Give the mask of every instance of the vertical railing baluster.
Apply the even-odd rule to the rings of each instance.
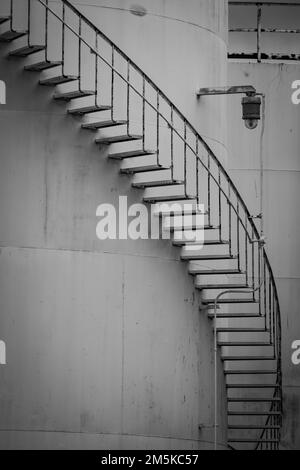
[[[174,109],[172,104],[171,106],[171,111],[170,115],[171,125],[171,140],[170,144],[171,162],[171,179],[173,182],[174,178]]]
[[[130,64],[128,60],[127,63],[127,102],[126,106],[127,116],[127,135],[129,135],[130,127]]]
[[[110,47],[112,48],[111,55],[111,62],[112,66],[111,71],[111,120],[114,121],[114,84],[115,76],[114,72],[115,54],[115,49],[113,45]]]
[[[274,355],[276,346],[275,343],[276,343],[274,335],[274,325],[272,307],[272,285],[270,277],[269,278],[269,290],[268,288],[269,296],[269,316],[271,324],[270,331],[270,340],[271,344],[274,344]]]
[[[270,449],[273,450],[273,447],[274,445],[272,441],[273,441],[273,416],[270,416],[269,423],[270,429],[271,427],[270,432],[270,438],[271,442],[270,445]],[[274,410],[273,405],[272,403],[271,408],[272,412]]]
[[[81,42],[82,28],[82,21],[81,17],[79,17],[78,32],[79,30],[78,45],[78,67],[79,85],[79,91],[83,90],[82,89],[81,87],[82,79],[81,73],[82,55],[82,46]]]
[[[255,251],[254,242],[253,242],[255,234],[254,233],[254,229],[252,226],[252,287],[254,290],[255,286]]]
[[[160,166],[160,147],[159,149],[160,141],[160,132],[159,127],[160,121],[159,116],[160,104],[159,93],[157,90],[156,98],[156,102],[157,118],[156,122],[157,128],[157,143],[156,141],[157,149],[157,165]]]
[[[239,213],[239,200],[237,197],[237,247],[238,265],[238,270],[242,269],[241,268],[240,259],[240,230]]]
[[[145,99],[145,95],[146,91],[145,86],[145,76],[143,75],[142,93],[143,97],[142,110],[142,148],[144,152],[145,150],[145,123],[146,118]]]
[[[278,350],[277,331],[277,324],[275,316],[275,299],[274,288],[272,291],[271,303],[272,301],[272,311],[273,325],[272,332],[273,330],[274,349],[274,353],[276,358],[278,358]]]
[[[208,225],[211,226],[211,170],[210,172],[211,166],[210,155],[208,152],[208,165],[207,163],[208,171]]]
[[[199,155],[199,140],[197,136],[195,136],[196,148],[195,146],[196,154],[196,184],[197,202],[197,209],[199,208],[201,203],[200,201],[200,197],[199,178],[199,160],[200,156]]]
[[[270,326],[270,318],[267,318],[267,302],[266,283],[266,265],[264,256],[263,253],[260,257],[263,264],[262,269],[263,274],[263,278],[260,282],[260,286],[262,287],[261,283],[262,281],[263,286],[263,301],[264,313],[268,322],[269,322],[269,328]],[[262,248],[259,249],[262,250]]]
[[[186,198],[188,196],[187,189],[187,124],[185,119],[184,121],[184,182],[185,194]]]
[[[45,0],[46,5],[45,14],[45,61],[48,62],[48,26],[49,16],[49,12],[48,8],[49,0]]]
[[[231,196],[231,189],[229,181],[228,183],[228,194],[229,212],[229,251],[230,257],[232,254],[232,215]]]
[[[248,286],[248,224],[247,226],[248,222],[247,213],[245,216],[245,263],[246,281],[246,286]]]
[[[222,203],[221,184],[221,172],[220,165],[218,165],[218,215],[219,233],[219,238],[221,241],[222,237]]]
[[[258,284],[259,306],[259,310],[261,314],[262,312],[262,286],[261,281],[262,283],[261,273],[262,265],[261,267],[262,259],[261,260],[262,256],[261,257],[262,249],[258,242],[257,244],[258,262]],[[263,315],[265,318],[265,322],[267,321],[266,317],[266,313],[264,310]]]
[[[65,75],[65,22],[66,8],[64,2],[62,5],[62,74]]]
[[[97,109],[98,105],[98,59],[99,61],[98,54],[98,35],[96,31],[95,36],[95,52],[96,50],[95,57],[95,106]]]
[[[14,0],[10,0],[10,22],[9,20],[10,24],[10,30],[13,31],[13,21],[14,9],[14,5],[13,7]]]
[[[30,48],[30,40],[32,32],[31,29],[31,0],[28,0],[28,17],[27,26],[28,28],[27,43]]]

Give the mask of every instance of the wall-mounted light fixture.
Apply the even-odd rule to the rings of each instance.
[[[254,129],[258,126],[258,122],[261,118],[260,107],[261,109],[261,101],[260,94],[258,94],[253,86],[234,86],[230,87],[204,88],[197,90],[196,94],[199,99],[201,96],[214,95],[244,94],[246,95],[242,100],[242,117],[245,122],[245,126],[249,129]]]

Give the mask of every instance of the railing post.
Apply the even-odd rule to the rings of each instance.
[[[174,113],[173,106],[171,106],[171,116],[170,114],[171,122],[171,146],[170,150],[171,156],[171,178],[173,181],[174,177],[174,133],[173,129],[174,125]]]
[[[79,17],[78,32],[79,37],[78,40],[78,68],[79,86],[79,91],[83,90],[82,89],[81,85],[82,83],[82,75],[81,71],[82,57],[82,46],[81,42],[82,28],[82,21],[81,17]]]
[[[45,57],[46,63],[48,60],[48,32],[49,16],[48,18],[49,13],[48,8],[49,0],[46,0],[45,2],[46,6],[45,11],[45,49]]]
[[[115,47],[113,46],[111,46],[111,119],[113,122],[114,118],[114,86],[115,76],[114,72],[115,54]]]
[[[65,68],[65,21],[66,11],[65,4],[63,1],[62,8],[62,72],[64,76]]]
[[[159,128],[160,120],[159,118],[160,114],[160,96],[158,90],[156,93],[156,105],[157,115],[156,122],[157,130],[156,128],[157,133],[156,138],[157,156],[157,165],[160,166],[160,132]]]
[[[145,99],[146,89],[145,77],[143,74],[142,91],[142,96],[143,94],[142,103],[142,133],[143,137],[142,142],[142,148],[144,152],[145,150],[145,141],[146,135],[145,137],[146,117]]]

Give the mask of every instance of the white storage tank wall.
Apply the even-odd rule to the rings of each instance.
[[[7,105],[0,108],[1,158],[0,194],[0,275],[1,337],[7,344],[7,365],[0,368],[1,381],[0,420],[0,448],[211,448],[213,439],[213,359],[211,322],[198,310],[199,298],[176,249],[167,241],[99,241],[96,237],[96,207],[102,203],[111,203],[118,209],[118,195],[128,195],[128,205],[141,201],[142,192],[131,189],[130,178],[120,178],[117,164],[107,163],[105,152],[93,145],[93,135],[80,129],[80,123],[66,115],[64,106],[51,101],[53,90],[38,87],[38,75],[23,72],[24,61],[4,58],[10,46],[4,46],[0,54],[1,77],[7,84]],[[145,17],[130,14],[131,1],[73,2],[138,63],[206,136],[221,158],[226,159],[226,142],[224,100],[214,99],[198,103],[194,97],[197,86],[221,85],[226,78],[226,2],[216,0],[162,1],[138,1],[148,11]],[[226,446],[226,403],[220,362],[219,446]]]

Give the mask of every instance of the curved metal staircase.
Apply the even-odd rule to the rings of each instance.
[[[272,269],[255,224],[239,192],[220,162],[204,140],[178,109],[141,69],[67,0],[62,0],[50,8],[47,0],[28,0],[24,13],[27,25],[21,28],[15,25],[16,8],[14,0],[10,0],[10,11],[0,17],[0,42],[11,43],[8,57],[18,57],[26,60],[24,67],[27,72],[41,72],[40,85],[55,88],[53,99],[68,102],[68,114],[82,121],[82,128],[95,132],[95,144],[106,147],[108,159],[120,160],[120,173],[131,175],[133,187],[143,189],[143,201],[155,205],[156,215],[160,217],[163,228],[171,232],[173,244],[181,249],[181,258],[188,263],[189,274],[194,277],[196,289],[200,290],[202,302],[200,309],[210,318],[214,318],[214,300],[223,289],[233,289],[241,294],[227,294],[218,302],[217,321],[218,343],[223,362],[227,389],[229,446],[236,449],[279,449],[282,412],[281,333],[279,301]],[[204,241],[201,247],[195,236],[202,231],[197,215],[204,219]],[[188,208],[182,216],[182,207],[188,203]]]

